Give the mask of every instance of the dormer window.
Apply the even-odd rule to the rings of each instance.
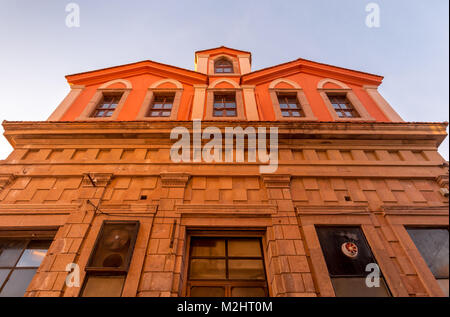
[[[233,73],[233,66],[232,62],[226,59],[222,58],[215,62],[214,66],[215,70],[215,73]]]
[[[213,115],[215,117],[236,117],[237,115],[237,111],[236,103],[235,94],[229,94],[231,93],[226,94],[220,93],[222,94],[215,94],[214,96]]]
[[[163,94],[155,94],[154,97],[150,111],[148,116],[153,117],[170,117],[175,97],[175,93],[165,93]]]
[[[98,118],[102,118],[111,117],[118,105],[122,96],[122,94],[104,94],[101,100],[97,105],[92,115],[92,117]]]
[[[335,111],[339,118],[359,118],[360,116],[359,114],[345,95],[339,95],[327,94],[328,97]]]

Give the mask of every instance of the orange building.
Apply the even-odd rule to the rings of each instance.
[[[65,76],[72,90],[45,122],[3,122],[4,135],[14,148],[8,158],[0,162],[0,296],[252,296],[448,296],[448,165],[436,150],[446,136],[447,123],[404,122],[377,90],[383,78],[376,75],[301,59],[252,72],[252,53],[223,47],[195,52],[195,71],[150,61],[146,61]],[[227,129],[234,129],[236,140],[231,152],[219,150],[213,160],[204,155],[212,135],[226,135]],[[258,144],[263,136],[277,156],[274,170],[265,170],[268,160],[251,150],[250,131],[258,131]],[[175,131],[187,131],[190,148],[183,160],[174,160],[171,150],[180,137]],[[276,138],[269,139],[270,128],[277,128]],[[195,130],[195,124],[201,124],[200,135]],[[245,141],[238,146],[238,137],[246,137]]]

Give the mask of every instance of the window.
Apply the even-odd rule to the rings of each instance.
[[[215,62],[214,66],[215,70],[215,73],[233,73],[233,65],[229,60],[225,59],[222,58]]]
[[[50,240],[20,240],[0,239],[0,297],[20,297],[24,295],[28,286],[45,256],[52,241]]]
[[[359,118],[360,116],[356,110],[345,95],[335,95],[329,94],[327,95],[333,107],[339,118]]]
[[[407,228],[407,230],[417,248],[421,254],[437,281],[441,288],[448,297],[449,295],[449,232],[447,228]]]
[[[190,242],[188,276],[188,296],[195,297],[263,297],[268,296],[261,242],[260,238],[234,237],[191,237]]]
[[[237,112],[235,96],[234,94],[214,94],[213,115],[215,117],[235,117],[237,116]]]
[[[112,116],[119,103],[122,96],[122,94],[103,94],[103,96],[101,100],[97,105],[91,117],[99,118],[103,118],[110,117]]]
[[[280,107],[281,113],[283,117],[304,117],[305,115],[299,104],[296,94],[292,94],[280,93],[276,96],[278,97],[278,102]]]
[[[155,94],[154,97],[148,116],[153,117],[170,117],[173,106],[175,95],[175,93],[168,93],[166,94]]]
[[[335,292],[335,295],[339,297],[384,297],[391,296],[383,277],[380,275],[380,287],[368,287],[366,284],[366,278],[369,273],[373,271],[366,272],[366,266],[372,263],[376,263],[375,259],[369,247],[362,231],[359,227],[317,227],[317,232],[326,263]]]
[[[82,297],[120,297],[125,282],[136,240],[139,224],[139,222],[133,221],[104,221],[100,230],[100,232],[86,267],[86,276],[83,288],[81,294]]]

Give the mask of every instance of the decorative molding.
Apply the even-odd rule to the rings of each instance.
[[[278,78],[280,79],[273,80],[269,85],[268,89],[276,89],[276,86],[280,83],[285,83],[293,87],[291,88],[294,89],[302,89],[300,85],[297,83],[291,80],[283,78]]]
[[[266,188],[285,188],[289,189],[290,187],[291,175],[283,175],[277,174],[279,175],[274,175],[266,174],[268,175],[263,175],[261,176],[262,180],[264,183]]]
[[[106,187],[112,179],[114,174],[110,173],[86,173],[88,174],[83,174],[82,186],[85,187]]]
[[[277,209],[276,205],[270,204],[185,204],[181,205],[175,205],[176,212],[185,215],[199,215],[203,216],[207,215],[224,217],[225,216],[247,216],[251,217],[256,216],[260,217],[265,215],[270,216],[276,213]]]
[[[10,183],[12,183],[15,178],[14,174],[0,174],[0,191],[7,187]]]
[[[98,209],[102,212],[107,213],[111,215],[117,214],[119,216],[122,214],[144,214],[142,213],[149,214],[156,214],[158,207],[158,205],[153,205],[141,203],[142,204],[109,204],[101,203]]]
[[[164,173],[161,173],[160,175],[162,183],[162,187],[165,188],[185,188],[188,181],[190,177],[190,175],[185,173],[175,173],[168,172]]]
[[[115,79],[117,80],[112,80],[101,85],[98,89],[109,89],[106,87],[108,87],[116,83],[121,83],[126,86],[124,87],[127,89],[132,89],[132,85],[130,81],[123,79]]]
[[[436,177],[436,180],[438,184],[441,188],[449,188],[449,176],[448,174],[444,174]]]
[[[449,205],[433,206],[427,206],[405,205],[383,205],[381,208],[385,216],[406,216],[410,215],[419,216],[419,215],[426,216],[449,216]]]
[[[318,215],[316,214],[325,215],[346,215],[350,214],[359,215],[369,215],[370,213],[368,204],[363,204],[341,205],[318,205],[314,206],[310,205],[304,205],[306,206],[296,204],[295,209],[298,215]]]
[[[324,85],[328,83],[332,83],[337,85],[341,87],[343,89],[350,89],[350,87],[344,83],[340,82],[340,81],[328,78],[326,78],[319,81],[317,87],[319,89],[323,89]]]
[[[178,81],[174,79],[162,79],[152,84],[149,88],[149,89],[153,89],[157,88],[161,85],[165,83],[171,83],[175,85],[176,87],[176,89],[183,89],[183,85]],[[164,89],[168,89],[167,88],[164,88]],[[168,88],[169,89],[171,89],[172,88]]]
[[[214,89],[217,85],[223,82],[224,82],[228,83],[234,87],[234,88],[238,89],[242,88],[239,85],[239,84],[232,80],[224,78],[220,79],[219,79],[211,83],[208,88],[210,89]]]

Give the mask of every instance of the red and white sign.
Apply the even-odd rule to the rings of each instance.
[[[354,258],[358,255],[358,248],[356,244],[352,242],[346,242],[341,245],[341,249],[342,251],[347,257]]]

